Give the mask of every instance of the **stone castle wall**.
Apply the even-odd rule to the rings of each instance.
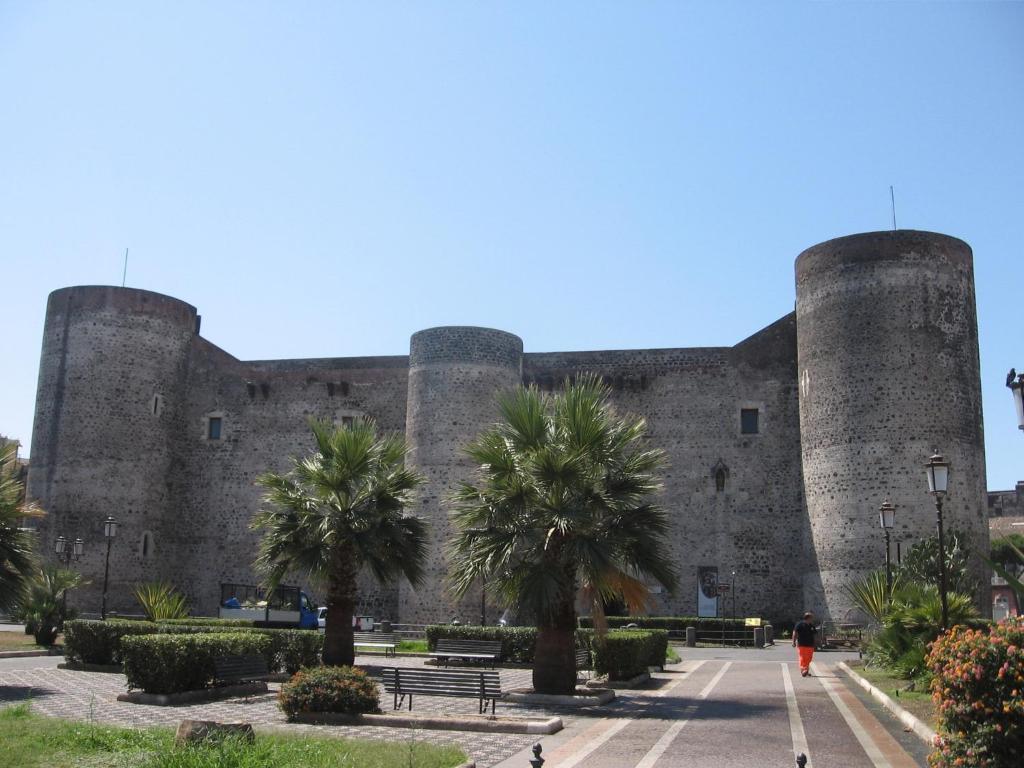
[[[290,459],[312,449],[307,420],[373,417],[384,430],[404,432],[411,445],[410,462],[428,477],[413,511],[432,525],[427,579],[418,589],[361,579],[359,612],[409,622],[478,620],[479,591],[456,604],[445,592],[446,496],[473,471],[460,449],[497,415],[494,394],[523,382],[551,390],[582,370],[596,372],[609,384],[616,408],[646,417],[651,441],[668,453],[662,498],[674,528],[667,544],[681,571],[678,591],[654,593],[650,613],[695,614],[698,566],[716,566],[723,581],[736,571],[736,614],[788,618],[808,607],[839,620],[849,615],[840,593],[843,581],[884,561],[876,508],[886,496],[899,505],[898,524],[905,541],[930,534],[934,514],[923,485],[923,463],[936,447],[954,460],[947,519],[982,541],[985,510],[977,341],[970,249],[955,239],[924,232],[861,234],[806,250],[797,262],[797,310],[733,347],[523,354],[523,342],[504,331],[465,327],[433,328],[413,335],[409,356],[242,362],[199,336],[195,308],[171,298],[133,289],[85,287],[62,289],[51,295],[43,341],[29,492],[51,512],[40,531],[46,549],[58,533],[88,540],[83,569],[94,583],[76,597],[83,611],[98,612],[103,516],[112,514],[124,523],[111,556],[111,608],[136,613],[130,588],[139,581],[167,577],[185,590],[198,614],[216,614],[220,582],[252,583],[258,534],[248,527],[262,495],[254,480],[262,471],[287,471]],[[757,409],[758,431],[749,435],[741,429],[741,409]],[[209,440],[209,418],[220,418],[221,437]],[[722,609],[733,612],[732,594]]]

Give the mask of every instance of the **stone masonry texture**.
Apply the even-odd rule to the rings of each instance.
[[[454,487],[474,473],[461,448],[497,417],[495,395],[523,383],[554,391],[567,378],[588,371],[604,377],[616,408],[645,417],[651,441],[669,456],[661,500],[673,522],[667,546],[681,573],[676,592],[653,591],[651,614],[696,614],[698,566],[716,566],[723,581],[736,572],[736,614],[786,621],[807,608],[835,621],[857,620],[842,587],[885,561],[877,509],[886,498],[897,505],[897,537],[906,547],[934,533],[935,509],[925,490],[924,464],[935,449],[954,462],[944,519],[986,550],[988,542],[978,346],[971,249],[960,240],[935,233],[900,231],[853,235],[813,246],[796,262],[796,310],[732,347],[574,352],[524,353],[521,339],[504,331],[471,327],[439,327],[413,333],[409,356],[240,361],[201,336],[196,308],[176,299],[142,290],[99,286],[63,288],[50,295],[42,346],[28,493],[50,513],[38,523],[40,546],[47,553],[58,534],[88,542],[79,567],[92,582],[72,598],[85,613],[99,612],[104,562],[102,520],[110,513],[122,523],[111,553],[109,610],[138,613],[132,589],[139,581],[170,580],[187,594],[196,615],[217,615],[220,582],[252,583],[258,535],[248,525],[262,498],[254,479],[265,471],[286,471],[291,459],[312,450],[309,417],[343,422],[369,415],[382,430],[405,433],[410,445],[409,462],[428,478],[410,511],[431,523],[427,578],[418,588],[361,578],[358,613],[404,622],[479,621],[480,592],[457,602],[447,593],[444,546],[450,532],[446,499]],[[743,430],[741,410],[757,410],[757,433]],[[220,436],[210,433],[210,419],[220,419]],[[494,622],[501,607],[488,605],[488,620]],[[979,607],[989,610],[988,594],[978,594]]]

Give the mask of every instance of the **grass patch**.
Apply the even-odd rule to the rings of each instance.
[[[0,631],[0,651],[16,651],[39,650],[45,650],[46,648],[36,644],[33,635],[27,635],[22,632]],[[57,639],[57,644],[63,644],[63,636],[59,635]]]
[[[426,640],[423,640],[401,640],[398,645],[397,650],[398,653],[428,653],[428,644]]]
[[[880,689],[901,706],[933,729],[937,727],[936,710],[930,692],[926,686],[920,682],[916,682],[916,689],[912,691],[898,690],[906,687],[910,681],[895,676],[887,670],[876,667],[866,666],[850,667],[858,674]]]
[[[0,743],[4,749],[4,765],[13,768],[174,768],[324,768],[342,766],[366,768],[450,768],[465,761],[465,755],[456,747],[444,747],[411,740],[385,742],[284,735],[258,735],[253,745],[237,739],[227,739],[216,744],[179,748],[173,747],[173,731],[169,728],[133,729],[48,718],[33,713],[28,702],[0,708]]]

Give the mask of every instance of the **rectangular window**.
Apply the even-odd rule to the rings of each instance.
[[[741,409],[741,434],[759,434],[759,411],[756,409]]]
[[[343,427],[352,427],[354,420],[354,418],[350,416],[343,416],[341,420]]]
[[[221,440],[221,433],[222,419],[219,417],[210,417],[208,420],[208,439],[213,440]]]

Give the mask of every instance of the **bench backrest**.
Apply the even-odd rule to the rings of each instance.
[[[397,645],[398,641],[395,634],[391,634],[379,632],[354,632],[354,640],[356,644],[361,643],[370,643],[393,644]]]
[[[479,698],[497,698],[501,696],[500,674],[495,670],[434,670],[410,668],[383,668],[381,672],[382,682],[387,693],[398,693]]]
[[[437,641],[435,652],[445,653],[446,652],[457,653],[461,652],[470,653],[493,654],[497,657],[501,657],[502,645],[501,641],[471,640],[461,640],[442,638]]]
[[[265,658],[258,655],[238,655],[232,656],[214,657],[215,679],[224,681],[253,679],[269,675]]]
[[[586,648],[577,648],[575,654],[576,669],[589,669],[591,665],[591,660],[590,651]]]

